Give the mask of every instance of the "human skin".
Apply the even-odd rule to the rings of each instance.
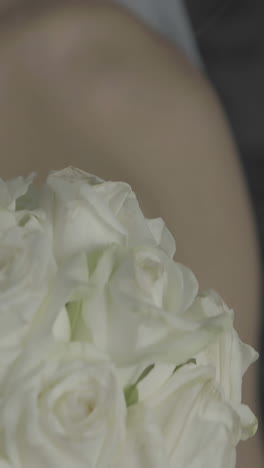
[[[228,305],[235,310],[235,325],[242,340],[258,348],[258,329],[260,309],[260,278],[259,251],[254,220],[248,194],[237,151],[221,106],[209,83],[188,61],[179,50],[125,11],[106,2],[78,1],[73,7],[70,2],[60,1],[56,7],[50,5],[41,10],[20,8],[0,23],[0,113],[1,177],[6,178],[27,174],[33,170],[39,172],[41,181],[50,169],[57,169],[72,165],[107,179],[127,181],[134,189],[147,216],[152,217],[162,216],[176,239],[177,249],[176,260],[189,266],[198,277],[201,289],[212,288],[220,293]],[[238,468],[247,468],[253,463],[255,468],[262,467],[260,432],[254,438],[240,445],[238,451]],[[246,374],[244,389],[244,401],[258,414],[256,391],[256,364]]]

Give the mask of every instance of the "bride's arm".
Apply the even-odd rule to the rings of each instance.
[[[256,347],[259,316],[260,277],[255,225],[246,187],[235,146],[219,102],[207,82],[187,61],[179,52],[120,9],[115,7],[95,6],[90,1],[88,5],[63,9],[35,16],[30,20],[20,19],[2,32],[0,52],[0,108],[1,176],[9,177],[37,170],[43,177],[49,169],[73,165],[108,179],[125,180],[135,189],[147,216],[162,216],[177,239],[177,260],[186,264],[196,273],[202,288],[215,288],[236,312],[236,326],[242,339]],[[256,468],[261,466],[259,440],[257,436],[241,447],[238,468],[250,467],[253,449],[258,459],[253,463]],[[245,389],[245,399],[256,413],[256,366],[248,372]]]

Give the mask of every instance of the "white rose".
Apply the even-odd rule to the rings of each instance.
[[[41,194],[30,185],[33,179],[34,174],[25,179],[21,177],[6,182],[0,179],[0,382],[21,352],[22,347],[30,346],[33,339],[37,347],[40,340],[51,339],[53,335],[58,341],[69,341],[70,332],[68,315],[64,306],[76,289],[82,285],[83,269],[81,258],[70,258],[58,268],[53,254],[52,233],[51,226],[46,213],[39,208],[39,198]]]
[[[241,437],[244,440],[253,435],[251,431],[256,430],[256,420],[254,416],[246,405],[241,404],[242,396],[242,382],[243,376],[250,365],[258,359],[258,353],[250,346],[241,341],[233,325],[222,333],[211,343],[198,354],[195,357],[197,365],[208,365],[213,368],[215,381],[225,398],[237,413],[239,415],[243,431]],[[203,304],[204,309],[208,311],[208,317],[212,317],[216,309],[221,310],[234,321],[234,313],[227,306],[215,291],[209,290],[204,293],[199,299]]]
[[[0,214],[0,380],[6,368],[17,355],[18,347],[29,328],[36,313],[48,290],[56,269],[56,265],[52,251],[52,246],[45,229],[45,214],[21,211],[14,212],[3,210]]]
[[[86,270],[86,257],[80,255],[68,259],[62,263],[53,277],[48,292],[43,299],[33,318],[32,322],[27,328],[21,339],[17,338],[18,343],[16,351],[16,359],[13,363],[12,367],[8,369],[8,373],[2,383],[2,385],[12,385],[26,374],[32,366],[36,365],[40,358],[41,350],[45,353],[46,346],[55,343],[69,343],[71,336],[70,322],[66,305],[70,301],[78,301],[86,295],[87,291],[87,279],[83,280]],[[7,349],[6,354],[10,357],[10,345],[9,348],[7,339]],[[17,337],[18,333],[13,335]]]
[[[223,313],[229,321],[229,325],[210,342],[198,353],[192,356],[191,361],[196,363],[197,366],[210,366],[214,376],[215,384],[223,395],[239,416],[241,421],[241,426],[243,430],[242,440],[252,436],[252,423],[255,428],[256,419],[247,406],[241,404],[242,396],[242,382],[243,376],[250,365],[258,359],[258,353],[250,346],[242,342],[233,326],[234,313],[227,306],[215,291],[209,290],[198,295],[192,305],[185,314],[187,315],[191,314],[197,318],[202,315],[210,319],[218,316]],[[139,399],[144,400],[148,398],[156,387],[156,383],[163,372],[164,379],[170,376],[170,368],[165,365],[155,365],[148,374],[138,385]]]
[[[124,450],[127,454],[128,463],[125,468],[158,468],[162,466],[168,468],[180,467],[185,468],[201,468],[213,466],[215,468],[235,468],[236,462],[236,447],[242,436],[243,430],[238,416],[215,383],[214,378],[214,373],[211,367],[188,364],[179,369],[165,382],[163,386],[144,402],[131,406],[128,415],[128,432],[127,445]],[[252,436],[256,429],[256,421],[252,421]]]
[[[152,247],[129,248],[116,245],[94,252],[87,256],[88,277],[87,290],[87,297],[80,301],[70,302],[67,307],[71,324],[71,340],[91,342],[110,356],[117,366],[124,369],[125,378],[136,379],[146,366],[155,363],[169,363],[171,372],[175,366],[186,361],[208,344],[224,328],[230,325],[229,318],[220,310],[217,316],[209,318],[201,308],[195,312],[189,310],[197,294],[198,286],[196,278],[189,269],[171,260],[159,249]],[[129,371],[126,375],[126,367]]]
[[[72,344],[61,346],[32,367],[17,380],[16,385],[6,386],[0,407],[1,456],[13,468],[114,468],[118,462],[121,449],[124,445],[126,412],[123,390],[119,385],[113,366],[97,350],[87,345]]]
[[[74,168],[67,168],[60,171],[51,173],[47,179],[47,184],[44,188],[40,204],[49,215],[53,225],[54,247],[56,258],[60,260],[65,257],[83,251],[90,251],[96,248],[102,248],[113,243],[132,246],[144,244],[158,245],[172,258],[175,252],[175,243],[172,236],[161,219],[147,220],[142,213],[135,195],[128,184],[121,182],[105,182],[95,176]]]
[[[131,454],[131,468],[153,468],[162,464],[169,467],[180,466],[184,468],[201,468],[211,465],[213,459],[215,468],[233,468],[236,464],[236,447],[239,441],[247,439],[255,434],[258,425],[256,417],[246,405],[241,404],[242,377],[249,365],[257,359],[258,355],[250,346],[242,343],[233,327],[233,311],[229,309],[218,294],[210,290],[199,295],[187,313],[200,315],[202,311],[209,318],[218,316],[220,309],[230,320],[230,326],[223,331],[188,363],[178,367],[172,375],[168,366],[155,365],[137,385],[136,403],[129,408],[128,429],[130,436],[127,442],[126,452]],[[153,460],[152,446],[156,445],[156,466]],[[163,379],[158,379],[163,373]],[[136,458],[133,453],[139,454]]]

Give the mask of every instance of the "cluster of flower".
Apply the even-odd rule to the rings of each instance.
[[[33,176],[0,182],[0,468],[177,468],[204,468],[213,464],[215,468],[234,468],[236,461],[236,447],[239,441],[252,436],[257,428],[257,421],[249,408],[241,403],[242,377],[249,365],[257,359],[257,353],[249,346],[241,342],[233,326],[233,313],[213,290],[200,292],[194,274],[186,267],[174,261],[175,241],[161,218],[147,220],[143,215],[136,197],[128,184],[104,181],[77,169],[69,168],[56,172],[51,172],[43,186],[37,190],[32,184]]]

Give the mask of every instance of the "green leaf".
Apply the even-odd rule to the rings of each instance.
[[[138,391],[135,383],[131,385],[128,385],[124,390],[124,394],[126,402],[126,406],[128,407],[133,405],[137,403],[139,399]]]
[[[146,377],[151,371],[154,367],[154,364],[150,365],[141,373],[141,374],[137,380],[135,384],[136,385]]]
[[[146,377],[153,368],[155,364],[152,364],[147,367],[140,375],[136,382],[125,387],[124,392],[127,407],[131,406],[135,404],[139,401],[139,396],[137,386],[138,383]]]
[[[194,358],[189,359],[191,360],[186,361],[186,362],[179,365],[175,367],[174,371],[172,372],[174,373],[179,369],[184,366],[184,365],[189,364],[191,363],[196,364],[196,359]]]

